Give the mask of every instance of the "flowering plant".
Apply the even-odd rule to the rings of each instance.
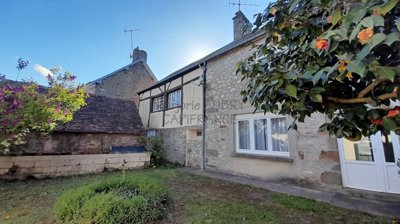
[[[81,108],[85,103],[86,94],[82,85],[78,85],[74,81],[76,77],[68,72],[63,73],[58,69],[53,69],[51,74],[46,75],[49,82],[49,87],[44,87],[32,82],[27,83],[15,82],[12,84],[0,85],[0,153],[5,154],[15,145],[22,144],[26,139],[26,135],[30,132],[42,132],[46,133],[54,130],[57,124],[64,123],[72,120],[73,113]],[[29,64],[27,64],[19,70],[23,69]],[[55,76],[56,72],[59,75]]]
[[[400,7],[399,0],[279,0],[267,7],[265,11],[257,16],[254,24],[257,28],[265,30],[265,42],[257,46],[252,55],[238,65],[238,71],[248,83],[246,89],[242,91],[242,96],[259,110],[292,116],[297,121],[304,122],[305,118],[315,112],[324,113],[330,121],[320,126],[320,131],[326,131],[339,138],[345,137],[351,140],[359,140],[361,135],[369,136],[381,130],[384,134],[394,131],[399,132],[400,126],[399,100],[400,72]],[[290,127],[297,129],[295,121]]]

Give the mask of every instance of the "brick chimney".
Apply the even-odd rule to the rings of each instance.
[[[147,61],[147,52],[143,50],[140,50],[139,47],[136,47],[133,51],[131,57],[133,62],[138,60],[141,59],[143,59],[146,63]]]
[[[252,25],[243,13],[239,9],[239,11],[235,13],[235,17],[233,17],[234,38],[234,40],[235,40],[239,39],[248,34],[252,31],[251,30]]]

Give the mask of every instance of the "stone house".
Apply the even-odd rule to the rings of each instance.
[[[106,154],[111,152],[114,147],[140,147],[142,146],[139,140],[143,135],[144,132],[143,127],[135,102],[131,100],[110,98],[105,96],[92,95],[85,100],[87,104],[74,114],[73,120],[64,125],[60,125],[53,133],[47,135],[37,134],[29,137],[26,143],[18,146],[11,151],[11,155],[56,155],[79,154]]]
[[[131,55],[132,61],[133,62],[111,73],[91,82],[87,83],[86,90],[88,93],[107,96],[112,98],[129,99],[133,99],[138,106],[139,101],[139,97],[137,94],[137,92],[146,88],[154,84],[157,80],[150,68],[147,64],[147,54],[144,50],[140,50],[137,46],[133,51]]]
[[[274,114],[254,113],[254,109],[251,105],[242,103],[240,92],[247,84],[241,80],[240,74],[236,75],[236,64],[251,55],[251,45],[263,42],[263,31],[251,33],[243,32],[244,27],[249,26],[249,22],[242,12],[238,11],[233,19],[234,27],[234,41],[203,58],[171,74],[148,88],[138,92],[140,98],[139,111],[143,124],[149,135],[160,135],[164,140],[169,160],[188,166],[240,175],[255,177],[267,180],[286,181],[312,185],[327,189],[339,190],[344,187],[400,194],[400,178],[394,161],[400,157],[399,137],[394,134],[385,139],[379,134],[356,142],[333,138],[324,133],[318,133],[318,128],[327,118],[321,114],[315,114],[298,125],[298,131],[288,130],[292,118]]]

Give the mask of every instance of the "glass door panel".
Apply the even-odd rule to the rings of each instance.
[[[368,138],[363,137],[360,141],[355,142],[351,141],[345,139],[343,140],[344,148],[345,159],[349,161],[374,161],[374,156],[370,139]]]

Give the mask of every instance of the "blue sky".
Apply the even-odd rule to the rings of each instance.
[[[0,0],[0,73],[11,79],[15,79],[17,74],[16,61],[20,56],[30,62],[30,67],[22,72],[20,79],[32,78],[41,83],[45,83],[45,79],[33,69],[35,64],[40,64],[48,68],[60,66],[78,76],[78,81],[85,83],[94,80],[130,63],[129,55],[131,51],[130,40],[130,35],[123,33],[124,29],[141,28],[140,32],[134,33],[134,46],[146,50],[148,54],[148,64],[158,79],[162,78],[184,66],[221,47],[233,40],[232,19],[238,7],[228,6],[229,0]],[[254,13],[261,12],[268,2],[264,0],[249,0],[245,3],[257,4],[261,6],[256,7],[242,6],[242,11],[252,22]]]

